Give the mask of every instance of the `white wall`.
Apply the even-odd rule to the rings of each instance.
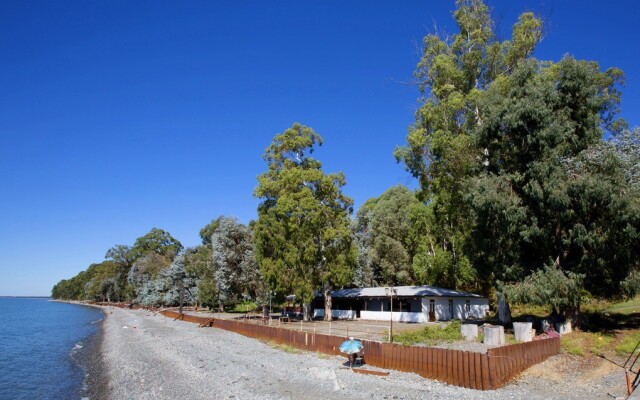
[[[341,319],[356,319],[356,311],[352,310],[332,310],[332,318]],[[314,309],[314,313],[313,316],[314,318],[318,317],[318,318],[326,316],[325,315],[325,313],[324,309]]]
[[[391,317],[397,322],[407,322],[420,323],[427,322],[428,315],[424,313],[418,312],[393,312],[391,316],[389,312],[387,311],[382,312],[378,311],[360,311],[360,319],[368,320],[389,321]]]

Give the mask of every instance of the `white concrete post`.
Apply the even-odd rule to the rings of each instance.
[[[532,336],[532,322],[514,322],[513,325],[514,330],[515,340],[522,342],[527,342],[532,341],[533,337]]]

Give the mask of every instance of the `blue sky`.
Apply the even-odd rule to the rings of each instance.
[[[324,137],[325,144],[316,154],[327,172],[344,171],[348,181],[344,191],[355,200],[356,207],[396,184],[417,185],[392,156],[394,146],[402,144],[417,105],[418,89],[412,82],[420,40],[435,27],[455,33],[453,18],[454,1],[226,1],[181,2],[149,1],[37,1],[7,0],[0,5],[0,295],[48,295],[53,284],[103,260],[106,250],[116,244],[130,244],[153,227],[164,228],[186,246],[199,244],[198,230],[219,215],[234,215],[244,223],[256,217],[257,200],[252,197],[257,175],[267,168],[261,157],[274,135],[296,122],[311,126]],[[616,65],[624,70],[627,82],[623,92],[622,115],[633,125],[640,125],[640,60],[638,54],[640,3],[622,0],[606,7],[595,1],[491,1],[502,37],[506,38],[519,13],[530,10],[546,18],[547,33],[535,56],[556,61],[566,54],[597,61],[603,69]]]

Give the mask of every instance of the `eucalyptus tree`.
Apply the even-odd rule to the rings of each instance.
[[[232,305],[244,300],[254,299],[264,305],[264,287],[263,280],[254,255],[253,235],[249,227],[239,222],[236,218],[222,216],[216,220],[216,226],[211,236],[210,243],[212,251],[212,277],[215,284],[218,306],[223,310],[225,305]]]
[[[622,73],[617,68],[601,72],[597,64],[566,57],[556,64],[542,63],[532,59],[521,65],[509,76],[496,81],[483,95],[479,103],[484,122],[474,130],[479,148],[487,149],[485,166],[469,186],[468,198],[477,219],[471,241],[476,267],[500,280],[517,281],[551,263],[562,270],[586,275],[584,282],[588,290],[597,295],[605,295],[618,286],[628,273],[630,260],[622,258],[633,246],[637,224],[630,212],[623,164],[615,152],[597,150],[603,146],[602,137],[605,132],[615,133],[621,124],[615,117],[619,100],[618,84]]]
[[[136,239],[129,256],[133,261],[132,265],[128,273],[127,280],[133,291],[138,301],[140,301],[144,298],[149,299],[149,285],[158,278],[163,269],[168,268],[183,248],[182,244],[167,232],[161,229],[153,228],[150,232]]]
[[[450,266],[466,264],[464,247],[470,234],[473,214],[465,197],[467,187],[466,178],[473,176],[480,153],[475,145],[471,129],[483,122],[478,102],[480,95],[497,79],[510,73],[529,57],[542,37],[542,22],[531,13],[522,14],[513,28],[511,40],[499,41],[496,36],[488,7],[480,0],[458,0],[454,17],[460,31],[450,37],[436,33],[425,36],[422,56],[414,75],[419,80],[423,103],[415,115],[415,124],[409,129],[406,146],[396,148],[395,156],[420,183],[419,197],[430,203],[434,217],[434,231],[439,259]]]
[[[259,183],[253,194],[261,200],[254,232],[257,262],[270,289],[274,289],[281,294],[294,293],[303,303],[306,319],[310,319],[309,306],[316,289],[322,289],[325,296],[325,318],[331,320],[331,291],[350,282],[357,255],[355,246],[352,242],[349,226],[349,216],[352,212],[352,200],[341,192],[346,182],[343,173],[326,174],[321,170],[322,164],[311,156],[316,146],[322,145],[322,138],[311,128],[296,123],[281,134],[277,134],[263,156],[269,169],[258,177]]]
[[[186,268],[185,259],[185,254],[180,254],[169,265],[161,269],[154,275],[146,275],[142,282],[138,291],[138,300],[142,305],[149,306],[176,306],[181,304],[193,304],[197,302],[197,287],[196,276]]]
[[[577,289],[581,285],[596,296],[619,295],[622,280],[637,268],[638,210],[633,181],[633,163],[627,154],[635,154],[632,140],[621,141],[626,123],[618,117],[623,76],[617,67],[602,71],[596,62],[576,60],[568,55],[558,62],[541,62],[531,56],[542,35],[542,22],[531,13],[523,13],[513,27],[511,40],[501,42],[496,39],[488,8],[479,0],[458,1],[454,15],[460,32],[448,37],[429,34],[424,41],[424,53],[416,71],[424,103],[416,113],[416,122],[407,135],[407,145],[396,149],[396,156],[420,182],[421,192],[433,214],[437,253],[444,264],[469,259],[486,291],[497,283],[546,282],[541,273],[555,268],[567,277],[585,276],[567,287]],[[613,145],[604,145],[602,137],[614,136]]]

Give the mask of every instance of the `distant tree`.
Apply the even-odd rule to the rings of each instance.
[[[211,244],[211,237],[217,228],[219,219],[214,219],[208,224],[200,230],[199,234],[201,238],[202,242],[203,245],[207,245]]]
[[[344,195],[341,189],[346,180],[342,173],[326,175],[321,169],[321,163],[310,156],[316,145],[322,145],[322,138],[309,127],[296,123],[283,133],[276,135],[272,143],[265,151],[264,157],[269,169],[258,177],[259,183],[253,195],[261,199],[255,229],[256,256],[264,277],[270,288],[284,294],[293,293],[303,302],[306,320],[310,318],[310,304],[316,289],[323,289],[325,297],[325,318],[331,320],[331,289],[350,283],[357,256],[351,237],[349,226],[349,215],[352,211],[352,200]]]
[[[152,228],[150,232],[141,237],[137,238],[134,245],[131,249],[131,257],[135,260],[145,256],[150,253],[154,253],[161,256],[172,258],[179,254],[183,248],[182,244],[178,240],[174,238],[167,232],[161,229],[156,228]]]
[[[162,269],[154,276],[144,280],[140,288],[138,300],[142,304],[146,306],[176,306],[180,304],[181,294],[182,296],[183,304],[191,304],[197,302],[197,288],[196,277],[188,272],[185,266],[184,259],[184,255],[178,255],[168,267]]]
[[[212,260],[212,277],[215,282],[219,308],[223,310],[225,305],[233,305],[242,300],[251,299],[258,300],[258,293],[263,291],[263,281],[254,256],[253,237],[251,230],[246,226],[238,222],[236,218],[222,216],[217,219],[217,226],[211,236]]]
[[[356,229],[355,235],[359,248],[359,262],[357,270],[358,274],[353,279],[363,282],[369,281],[373,286],[384,285],[408,285],[416,282],[412,266],[413,257],[416,249],[410,239],[412,228],[411,214],[412,207],[425,207],[412,192],[403,186],[394,186],[378,197],[367,200],[359,209],[355,219]]]
[[[185,269],[188,274],[196,279],[197,290],[194,291],[195,295],[195,303],[207,307],[214,306],[208,300],[207,295],[208,291],[204,288],[207,284],[206,280],[212,277],[213,265],[212,250],[210,245],[200,245],[192,248],[187,248],[184,253],[184,259]]]
[[[117,271],[116,275],[110,284],[115,290],[114,296],[120,301],[123,300],[131,301],[133,297],[133,287],[128,282],[128,276],[135,259],[131,247],[124,245],[116,245],[106,252],[105,259],[114,263],[117,265]]]

